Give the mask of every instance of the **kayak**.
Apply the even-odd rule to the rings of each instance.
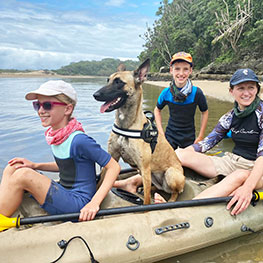
[[[23,225],[19,228],[13,227],[0,233],[0,262],[7,262],[86,262],[105,262],[109,263],[124,262],[155,262],[180,255],[245,235],[259,231],[263,229],[263,205],[256,202],[238,216],[231,216],[225,205],[230,197],[193,200],[191,199],[205,189],[216,182],[216,179],[206,179],[187,169],[185,170],[186,180],[185,189],[176,202],[161,204],[142,205],[142,193],[133,194],[117,189],[112,189],[103,202],[101,209],[95,220],[86,222],[73,222],[65,219],[54,223],[38,206],[27,194],[17,214],[21,213],[21,220],[28,223],[27,219],[49,219],[39,224]]]

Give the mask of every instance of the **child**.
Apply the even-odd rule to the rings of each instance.
[[[162,121],[161,110],[167,105],[169,109],[170,117],[166,128],[165,137],[174,149],[180,148],[184,148],[203,139],[208,119],[208,108],[205,96],[200,88],[193,86],[189,78],[192,72],[192,58],[189,53],[179,52],[174,54],[170,63],[170,72],[173,77],[173,81],[171,82],[170,87],[164,89],[161,93],[159,97],[154,111],[158,132],[164,134],[162,126]],[[194,120],[196,108],[198,106],[202,115],[199,135],[195,138],[195,127]]]
[[[45,134],[47,142],[51,147],[56,162],[44,163],[35,163],[23,158],[13,158],[4,170],[0,188],[0,214],[7,216],[11,216],[17,209],[22,201],[23,195],[25,190],[29,192],[35,198],[42,208],[50,214],[58,214],[80,212],[79,221],[93,220],[98,211],[101,203],[114,183],[119,173],[120,169],[119,164],[90,137],[84,133],[82,126],[76,119],[71,116],[77,101],[77,96],[75,90],[70,84],[60,80],[52,80],[43,84],[36,90],[26,94],[26,100],[33,100],[33,107],[38,113],[43,127],[49,127]],[[95,162],[106,168],[106,175],[104,181],[96,192],[96,185]],[[60,181],[57,183],[36,170],[59,172]]]

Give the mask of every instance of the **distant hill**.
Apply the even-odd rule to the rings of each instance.
[[[105,58],[100,61],[85,61],[75,62],[70,64],[66,66],[64,66],[57,70],[52,70],[58,74],[63,75],[84,75],[103,76],[107,76],[115,72],[116,72],[117,68],[121,63],[125,65],[127,71],[128,70],[133,70],[137,68],[139,66],[140,62],[131,60],[122,61],[118,59],[109,58]]]

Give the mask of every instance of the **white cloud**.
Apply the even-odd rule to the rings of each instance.
[[[136,59],[143,49],[144,41],[138,36],[146,31],[146,17],[137,16],[135,12],[129,16],[99,17],[98,14],[90,13],[89,10],[71,11],[63,11],[49,9],[44,6],[35,6],[28,5],[27,8],[18,5],[17,8],[4,9],[0,7],[0,68],[5,69],[11,68],[22,69],[57,69],[72,62],[76,62],[82,60],[99,60],[106,57]],[[107,3],[116,4],[120,4],[125,1],[112,0]]]
[[[105,4],[109,6],[113,6],[118,7],[124,4],[125,2],[125,0],[110,0],[105,3]]]

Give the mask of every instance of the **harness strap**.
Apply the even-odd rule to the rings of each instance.
[[[117,134],[122,136],[130,138],[140,139],[142,138],[141,136],[141,132],[143,131],[139,130],[131,130],[118,127],[115,123],[112,128],[112,131]]]
[[[146,113],[147,120],[147,123],[144,124],[143,130],[138,130],[126,129],[118,127],[116,124],[113,125],[112,130],[115,134],[123,136],[128,138],[139,139],[143,139],[145,142],[150,143],[151,149],[153,154],[157,143],[158,131],[154,123],[154,115],[150,111],[151,115],[149,118],[147,115],[150,112],[148,111],[144,113]]]

